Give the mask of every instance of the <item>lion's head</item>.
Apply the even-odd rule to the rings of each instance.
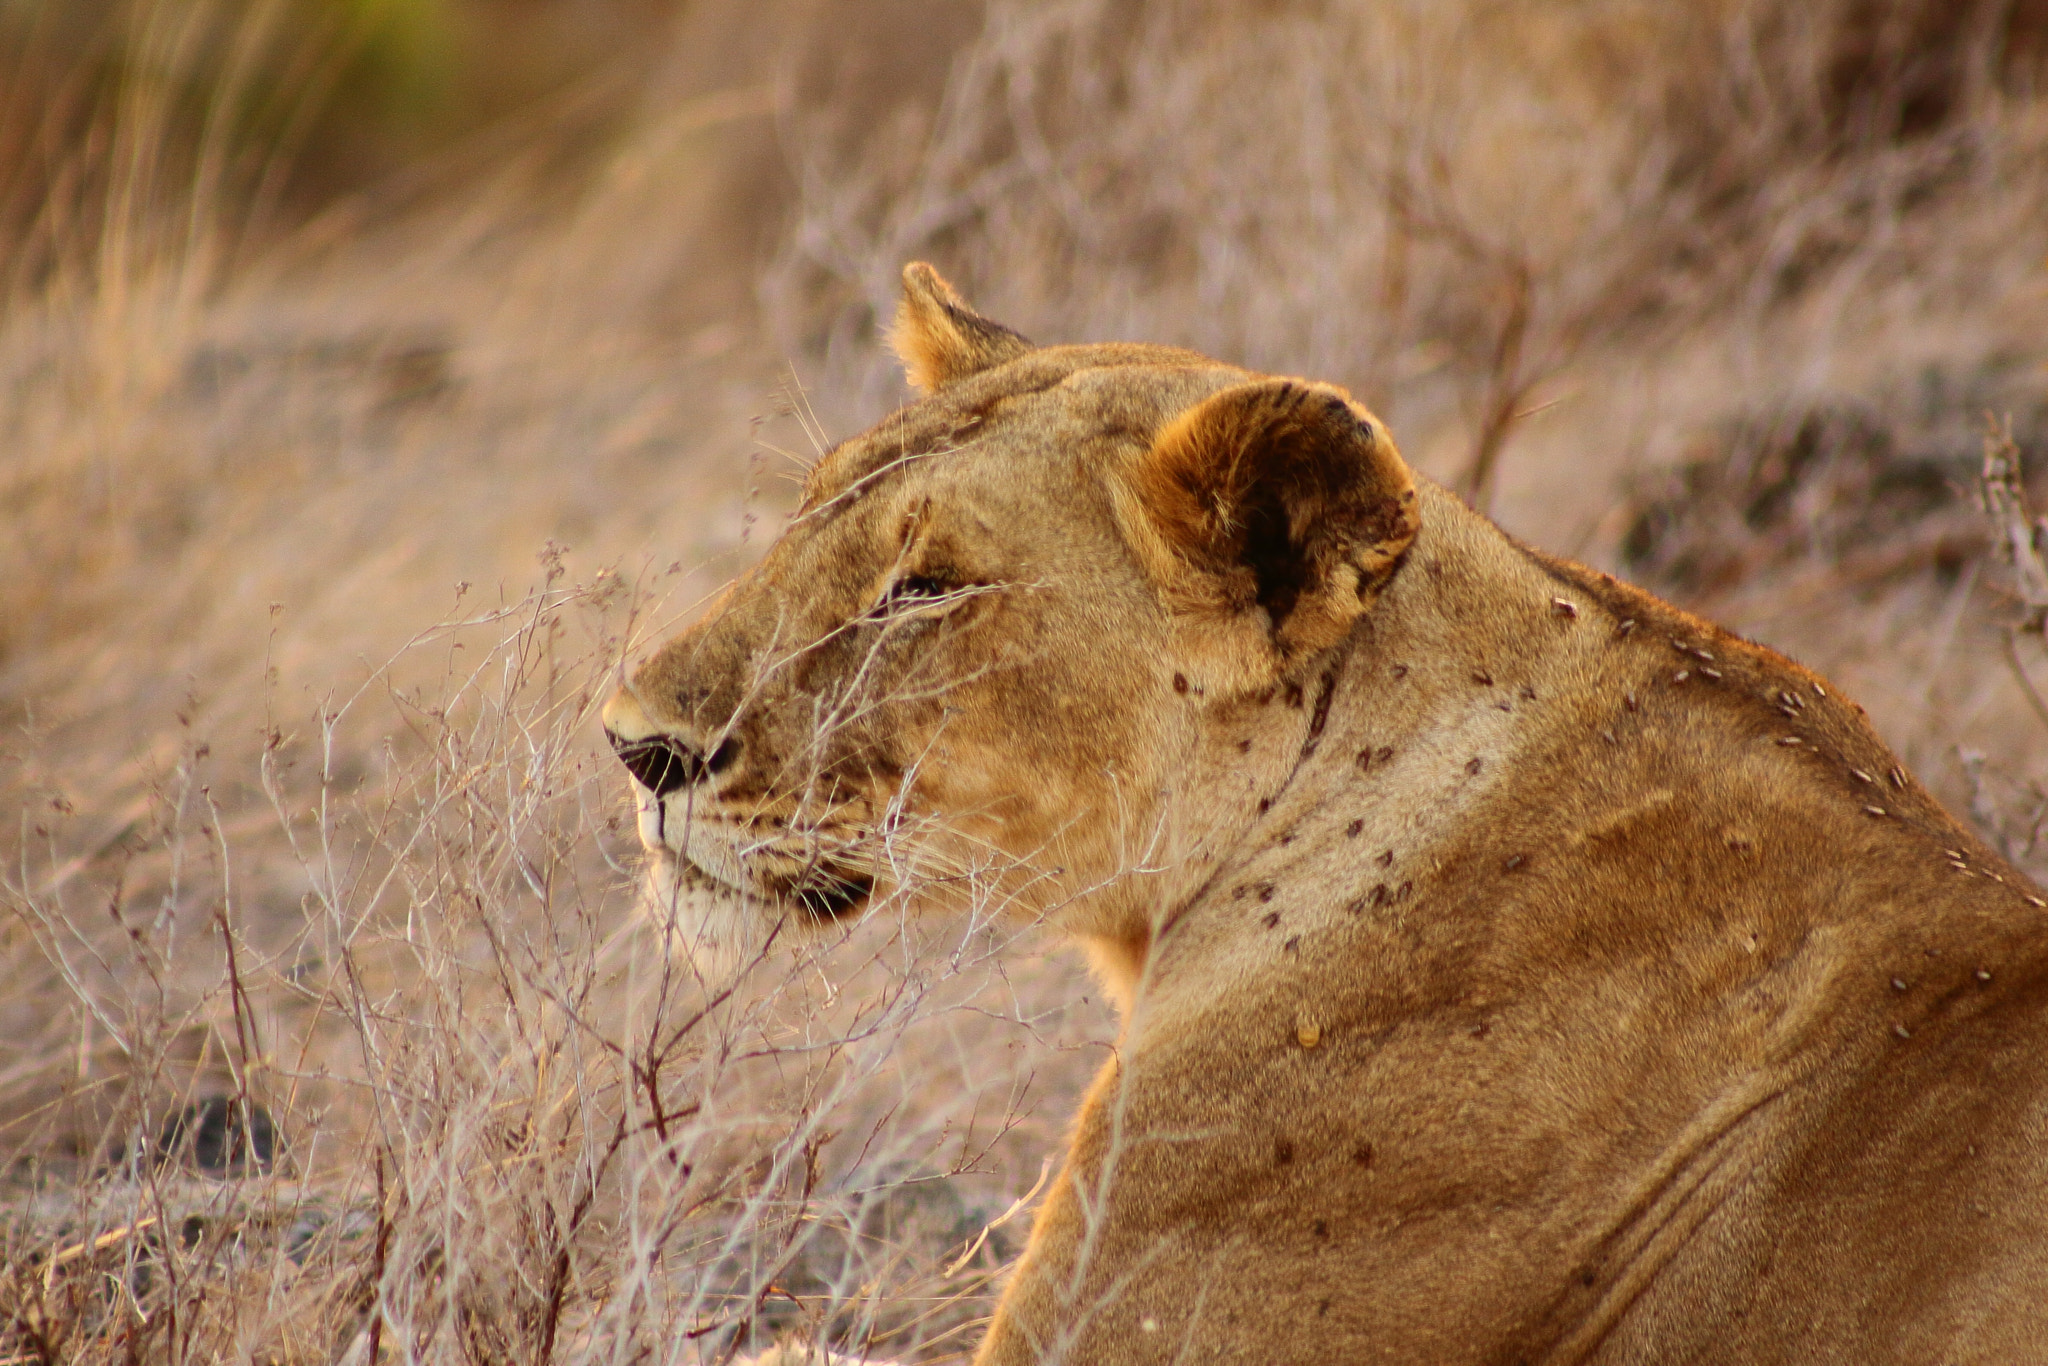
[[[922,398],[824,455],[807,479],[800,509],[758,566],[731,585],[696,626],[662,646],[606,706],[603,724],[635,781],[657,898],[673,907],[695,886],[686,932],[743,945],[786,916],[797,926],[840,922],[889,897],[1000,905],[1112,943],[1139,940],[1203,834],[1243,814],[1251,786],[1218,776],[1262,763],[1252,715],[1278,692],[1294,692],[1369,608],[1419,527],[1414,482],[1383,425],[1336,387],[1252,374],[1182,350],[1134,345],[1040,347],[971,311],[928,265],[911,265],[894,341]]]

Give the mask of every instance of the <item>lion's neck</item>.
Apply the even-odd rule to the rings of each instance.
[[[1301,880],[1327,889],[1331,867],[1356,871],[1365,880],[1349,893],[1381,906],[1411,896],[1419,876],[1436,862],[1470,813],[1500,791],[1546,716],[1554,719],[1580,685],[1585,653],[1599,649],[1592,605],[1569,601],[1567,590],[1491,525],[1439,487],[1425,483],[1423,531],[1388,590],[1346,643],[1293,684],[1213,714],[1172,804],[1175,848],[1186,873],[1150,907],[1147,938],[1197,905],[1232,899],[1246,885],[1254,898]],[[1125,954],[1129,971],[1142,971],[1147,960]]]
[[[1511,1297],[1523,1267],[1503,1250],[1535,1246],[1565,1258],[1596,1258],[1601,1236],[1630,1247],[1629,1228],[1682,1227],[1716,1192],[1696,1177],[1709,1158],[1775,1124],[1788,1076],[1759,1063],[1829,983],[1821,940],[1765,970],[1731,938],[1674,967],[1670,893],[1657,891],[1658,842],[1738,839],[1729,810],[1696,799],[1682,731],[1697,718],[1671,696],[1672,637],[1689,619],[1629,592],[1554,572],[1441,490],[1427,487],[1422,534],[1388,591],[1342,652],[1292,696],[1216,720],[1191,794],[1189,886],[1136,966],[1124,1054],[1140,1072],[1201,1071],[1209,1088],[1260,1094],[1275,1067],[1324,1075],[1310,1110],[1275,1120],[1302,1134],[1353,1134],[1352,1161],[1384,1163],[1385,1183],[1360,1177],[1356,1219],[1391,1223],[1384,1276],[1408,1276],[1401,1225],[1457,1206],[1514,1233],[1470,1250],[1481,1299]],[[1767,973],[1775,1016],[1732,1019],[1726,984],[1743,963]],[[1545,1194],[1576,1162],[1607,1173],[1605,1190],[1580,1192],[1570,1227],[1551,1224],[1558,1204]],[[1650,1065],[1641,1021],[1654,1020],[1685,1066]],[[1550,1136],[1577,1133],[1587,1150],[1566,1161]],[[1240,1040],[1222,1053],[1192,1040]],[[1247,1110],[1240,1127],[1270,1122]]]

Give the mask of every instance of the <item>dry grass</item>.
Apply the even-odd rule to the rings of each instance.
[[[286,9],[221,1],[207,40],[179,4],[138,8],[137,49],[214,73],[199,85],[112,79],[109,100],[60,119],[61,69],[0,110],[0,156],[38,148],[0,219],[0,531],[0,788],[18,817],[0,844],[0,1145],[10,1157],[0,1224],[0,1361],[713,1359],[784,1335],[907,1360],[962,1356],[1026,1216],[979,1234],[1033,1188],[1113,1024],[1073,965],[1021,926],[871,923],[839,942],[765,952],[732,988],[700,980],[636,917],[630,807],[590,716],[618,670],[774,534],[794,459],[874,418],[903,392],[874,336],[904,258],[935,258],[989,311],[1046,340],[1137,336],[1345,382],[1380,408],[1420,467],[1463,485],[1521,535],[1637,577],[1836,676],[1933,788],[2033,872],[2048,870],[2048,684],[2025,475],[2042,469],[2048,107],[2035,97],[2048,14],[2033,4],[1529,3],[1189,4],[692,4],[676,20],[619,6],[643,50],[606,122],[549,104],[361,193],[265,197],[261,140],[214,139],[188,118],[276,69],[219,57]]]

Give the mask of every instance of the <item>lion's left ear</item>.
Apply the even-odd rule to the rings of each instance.
[[[947,384],[1015,358],[1033,349],[1031,343],[1018,333],[973,311],[929,263],[911,262],[903,271],[904,292],[891,334],[891,344],[902,361],[911,386],[930,394]]]
[[[1297,380],[1267,380],[1215,393],[1171,422],[1119,483],[1117,505],[1127,536],[1164,594],[1197,665],[1218,687],[1266,685],[1305,659],[1340,643],[1386,584],[1421,525],[1414,479],[1383,426],[1337,387]]]

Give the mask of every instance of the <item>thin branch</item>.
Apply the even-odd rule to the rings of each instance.
[[[2025,672],[2016,647],[2017,631],[2009,629],[2001,633],[2001,641],[2009,668],[2044,727],[2048,727],[2048,700],[2045,700]]]

